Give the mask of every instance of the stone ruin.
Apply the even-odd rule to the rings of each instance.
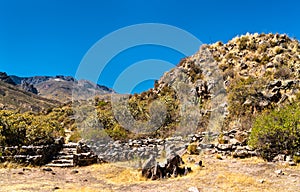
[[[56,167],[65,167],[84,166],[100,162],[99,161],[98,156],[85,144],[81,142],[77,143],[69,143],[65,144],[63,136],[60,138],[56,139],[54,143],[49,145],[33,146],[26,146],[0,147],[0,162],[7,162],[5,161],[13,162],[25,165],[29,165],[40,166],[44,165]]]
[[[151,156],[155,157],[160,158],[163,153],[168,153],[177,152],[185,150],[189,153],[188,147],[191,145],[195,145],[195,149],[192,153],[198,154],[201,152],[208,154],[219,154],[223,156],[232,156],[236,158],[245,158],[255,156],[257,156],[257,152],[249,147],[247,144],[247,138],[250,132],[243,132],[235,130],[230,130],[232,131],[224,132],[221,134],[209,132],[205,132],[189,135],[186,139],[180,136],[176,136],[165,139],[157,139],[151,138],[130,140],[126,142],[118,141],[120,140],[114,141],[112,140],[107,142],[97,141],[87,141],[92,150],[104,161],[108,162],[129,161],[137,157],[141,158],[145,160],[150,158]],[[218,140],[219,138],[219,143],[212,143],[212,141]],[[207,140],[208,137],[211,140]]]
[[[59,167],[63,167],[84,166],[96,163],[111,162],[124,162],[139,159],[141,160],[137,168],[142,168],[142,173],[144,177],[151,179],[167,178],[171,176],[184,175],[191,171],[189,167],[183,167],[184,163],[181,158],[184,153],[193,154],[197,154],[202,153],[212,155],[217,154],[223,157],[230,156],[236,158],[246,158],[259,155],[256,151],[247,145],[247,139],[250,132],[244,132],[235,130],[220,133],[204,132],[192,134],[185,138],[180,136],[176,136],[164,139],[159,139],[149,138],[130,140],[126,142],[120,141],[90,141],[74,143],[65,143],[63,138],[56,139],[54,143],[50,145],[36,146],[26,146],[0,147],[0,162],[8,161],[28,165],[42,166],[43,165]],[[280,154],[274,158],[274,161],[284,161],[294,165],[290,156]],[[164,159],[164,162],[159,162],[155,159]],[[193,151],[189,148],[194,144]],[[142,166],[141,162],[145,162]]]

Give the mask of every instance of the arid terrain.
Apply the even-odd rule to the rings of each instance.
[[[0,161],[5,163],[0,164],[0,191],[156,191],[268,191],[300,191],[300,44],[298,40],[285,34],[250,33],[236,37],[226,43],[218,42],[201,46],[195,54],[182,59],[176,67],[164,73],[162,77],[155,81],[154,87],[139,94],[124,95],[104,86],[66,76],[44,76],[20,77],[0,71]],[[193,171],[186,176],[152,181],[143,178],[141,169],[128,167],[133,162],[95,164],[89,165],[99,160],[114,161],[138,160],[142,157],[149,160],[151,149],[163,159],[165,152],[175,151],[177,144],[187,150],[186,155],[182,158]],[[83,154],[92,159],[86,167],[59,168],[37,167],[33,165],[39,165],[58,166],[52,163],[70,162],[70,166],[76,166]],[[156,162],[150,166],[154,174],[147,178],[164,178],[162,173],[157,177],[159,169]],[[182,167],[173,166],[162,166],[173,170],[172,174],[177,174]],[[187,154],[197,154],[207,148],[212,152],[190,157]],[[81,143],[82,139],[92,146],[90,151]],[[21,163],[31,164],[31,167],[21,167]],[[246,159],[234,159],[229,156],[237,158],[253,157]],[[201,160],[204,166],[195,165]],[[261,159],[276,162],[269,163]],[[257,155],[263,159],[253,158]],[[142,167],[142,162],[136,167]]]
[[[53,171],[45,170],[46,167],[13,167],[13,165],[5,165],[8,167],[0,169],[1,181],[0,180],[1,191],[144,191],[148,192],[171,191],[194,191],[191,189],[196,188],[200,191],[294,191],[299,191],[300,187],[300,166],[289,166],[279,163],[269,163],[257,158],[239,159],[224,158],[221,160],[213,156],[202,155],[198,156],[189,156],[198,161],[200,158],[203,162],[204,167],[196,166],[193,162],[187,165],[191,166],[193,171],[186,176],[155,181],[147,180],[141,177],[141,172],[136,169],[127,168],[114,164],[99,164],[85,167],[67,168],[51,168]],[[187,154],[184,159],[188,158]]]

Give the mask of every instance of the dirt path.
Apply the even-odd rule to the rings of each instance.
[[[291,167],[277,163],[267,163],[255,158],[243,160],[229,159],[218,160],[213,156],[191,156],[197,161],[202,158],[205,167],[200,168],[193,164],[189,164],[194,171],[187,176],[158,181],[147,181],[140,176],[140,171],[133,169],[120,167],[115,164],[110,164],[94,165],[86,167],[60,169],[62,168],[52,168],[52,172],[43,170],[44,167],[38,168],[13,168],[11,169],[5,168],[0,169],[0,191],[94,191],[143,191],[148,192],[171,191],[187,191],[191,187],[196,187],[200,191],[294,191],[300,191],[300,166]],[[282,170],[283,174],[278,174],[274,172],[277,170]]]

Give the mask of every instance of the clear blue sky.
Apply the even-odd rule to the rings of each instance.
[[[300,38],[300,4],[298,0],[289,0],[281,1],[271,0],[231,1],[217,0],[213,1],[187,0],[79,0],[0,0],[0,70],[12,74],[22,76],[45,75],[75,75],[77,68],[83,57],[93,44],[106,35],[120,28],[139,23],[162,23],[176,26],[189,32],[205,43],[220,41],[226,42],[237,35],[244,34],[248,32],[273,32],[286,33],[292,37]],[[116,78],[125,68],[134,62],[144,59],[162,59],[175,64],[184,56],[175,51],[153,46],[145,47],[129,51],[126,56],[121,54],[113,60],[100,77],[98,83],[112,87]],[[153,81],[147,81],[139,85],[134,91],[138,92],[152,86]]]

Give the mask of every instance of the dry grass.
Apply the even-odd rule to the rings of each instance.
[[[297,191],[300,187],[300,165],[292,167],[280,164],[267,163],[257,158],[239,160],[228,158],[218,159],[214,156],[194,155],[188,155],[183,157],[186,163],[188,158],[192,158],[197,162],[202,159],[204,167],[200,167],[192,163],[188,163],[184,166],[190,166],[194,171],[186,176],[155,181],[146,180],[141,175],[140,170],[132,168],[126,167],[124,163],[104,164],[85,167],[75,168],[79,172],[76,174],[72,173],[73,168],[63,169],[53,168],[53,172],[46,172],[39,168],[29,168],[24,171],[23,168],[5,168],[0,169],[0,191],[76,191],[81,192],[102,191],[106,192],[113,191],[144,191],[148,192],[167,191],[187,191],[189,187],[196,187],[201,191],[282,191]],[[286,175],[278,176],[273,172],[278,169],[282,169]],[[264,180],[263,184],[259,180]]]
[[[0,170],[1,168],[10,169],[14,169],[24,167],[21,165],[16,163],[10,162],[3,162],[5,163],[0,163]]]
[[[100,174],[96,175],[96,178],[100,179],[104,179],[102,178],[105,177],[106,181],[113,184],[118,184],[122,183],[123,184],[138,183],[144,181],[146,181],[146,179],[142,177],[141,173],[139,170],[127,167],[122,167],[118,164],[103,164],[101,165],[95,165],[91,166],[91,169],[95,170],[93,171],[102,170],[110,170],[105,174]]]

